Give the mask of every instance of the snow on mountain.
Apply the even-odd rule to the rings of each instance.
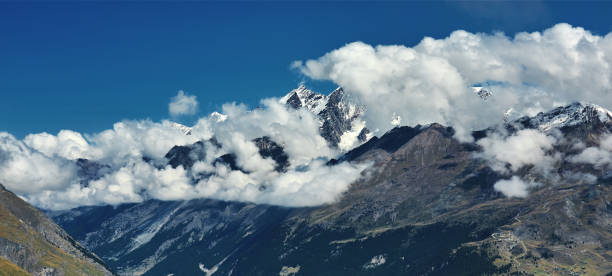
[[[192,129],[192,128],[179,123],[173,122],[172,121],[172,126],[177,129],[184,133],[186,135],[191,135]]]
[[[308,89],[303,85],[301,85],[287,94],[280,99],[280,103],[288,105],[296,109],[305,108],[320,118],[320,130],[321,134],[332,146],[340,148],[342,150],[349,150],[366,141],[372,136],[361,117],[364,111],[364,107],[356,104],[347,99],[346,95],[343,89],[339,87],[328,95],[320,94]],[[210,121],[219,123],[227,120],[228,116],[217,112],[212,112],[208,117]],[[187,135],[191,135],[192,129],[179,123],[173,122],[172,126]]]
[[[218,123],[221,122],[225,121],[228,117],[227,115],[223,114],[220,113],[215,111],[216,112],[213,112],[208,116],[210,120]]]
[[[367,140],[369,132],[361,118],[365,108],[350,101],[341,87],[336,89],[328,95],[319,94],[308,89],[305,86],[301,85],[281,98],[280,102],[297,109],[301,108],[305,108],[318,116],[320,120],[320,126],[321,135],[333,146],[338,147],[343,150],[352,148]]]
[[[515,122],[530,128],[536,128],[542,131],[547,132],[553,129],[559,129],[578,125],[586,123],[597,123],[608,124],[612,123],[612,112],[600,106],[593,104],[585,104],[576,102],[569,105],[559,107],[547,112],[541,112],[532,118],[524,117],[517,120]]]
[[[280,102],[283,103],[288,104],[297,109],[303,107],[304,107],[316,114],[319,114],[326,107],[328,100],[328,96],[321,94],[316,93],[308,89],[304,85],[300,85],[299,87],[293,90],[283,97],[281,98]]]
[[[489,90],[483,87],[472,87],[474,93],[478,95],[481,99],[486,100],[491,96],[492,96],[492,92]]]
[[[476,144],[461,143],[453,138],[453,129],[435,123],[427,126],[397,127],[346,153],[338,160],[354,162],[376,162],[370,176],[352,187],[335,203],[312,208],[299,209],[197,198],[186,202],[149,200],[141,203],[116,206],[84,207],[54,216],[55,220],[73,234],[78,241],[98,254],[122,275],[145,273],[149,275],[257,275],[290,275],[300,272],[309,275],[343,273],[387,275],[388,271],[398,271],[408,275],[426,274],[455,275],[476,260],[483,263],[504,262],[506,268],[516,263],[513,247],[534,253],[528,264],[545,264],[558,260],[568,260],[581,266],[580,260],[586,259],[594,271],[610,271],[602,259],[591,252],[606,252],[605,244],[611,243],[606,222],[610,214],[605,200],[610,197],[609,172],[564,162],[555,162],[553,171],[563,177],[547,180],[534,169],[517,172],[522,177],[539,177],[541,185],[533,190],[530,197],[525,199],[507,199],[494,189],[496,183],[506,177],[473,157]],[[612,129],[612,113],[597,105],[576,103],[510,122],[507,127],[540,129],[544,131],[571,126],[564,134],[584,134],[578,141],[587,142],[587,137],[599,136],[601,128]],[[355,139],[356,129],[368,130],[359,121],[357,109],[344,109],[340,92],[326,97],[326,107],[319,116],[326,126],[341,128],[346,120],[353,118],[350,129],[340,137],[340,142]],[[187,160],[199,145],[175,147],[168,155],[168,159]],[[256,142],[263,157],[275,148],[270,139],[262,138]],[[542,254],[559,248],[559,244],[572,245],[563,249],[566,255]],[[566,156],[574,149],[570,146],[557,148]],[[297,93],[284,98],[295,97],[302,107],[302,100]],[[602,185],[588,184],[587,175]],[[320,218],[312,223],[299,223],[313,218]],[[384,234],[368,235],[381,229]],[[380,252],[381,244],[387,246],[385,252]],[[499,270],[501,275],[507,275],[508,270]],[[563,225],[579,225],[584,227],[567,227]],[[566,175],[581,176],[577,180]],[[452,238],[440,242],[440,237]],[[515,236],[510,233],[528,233]],[[305,259],[313,262],[296,262]],[[415,227],[415,221],[423,224]]]

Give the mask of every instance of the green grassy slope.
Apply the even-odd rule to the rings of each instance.
[[[51,222],[39,211],[12,193],[0,187],[0,246],[4,245],[5,248],[0,248],[0,256],[5,258],[18,265],[23,269],[31,273],[37,272],[45,268],[61,272],[65,275],[109,275],[109,271],[100,270],[100,265],[84,258],[74,256],[50,242],[49,239],[60,239],[65,238],[58,234],[59,228]],[[67,244],[71,241],[62,240]],[[18,250],[9,250],[13,248]]]

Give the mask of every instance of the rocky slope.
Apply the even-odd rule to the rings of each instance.
[[[31,275],[26,271],[9,261],[4,258],[0,257],[0,275],[3,276],[24,276]]]
[[[84,245],[99,255],[122,275],[324,275],[603,275],[612,271],[612,175],[606,167],[570,161],[579,151],[575,145],[580,142],[589,147],[599,147],[603,138],[612,133],[612,117],[609,112],[594,105],[574,104],[505,124],[504,131],[494,128],[473,133],[477,141],[501,132],[514,133],[522,129],[535,129],[544,133],[562,133],[565,139],[559,139],[547,154],[558,157],[546,173],[533,166],[525,166],[515,171],[500,172],[493,169],[488,161],[477,157],[483,149],[478,143],[461,143],[453,138],[453,129],[436,124],[412,127],[398,127],[350,151],[330,164],[341,162],[369,162],[373,164],[337,203],[311,208],[289,208],[205,199],[168,202],[154,201],[116,206],[83,207],[53,214],[53,219]],[[527,198],[507,198],[495,189],[496,182],[513,177],[532,180],[540,184],[531,187]]]
[[[30,205],[0,185],[0,271],[0,275],[22,275],[26,272],[35,275],[113,275],[98,257],[84,248],[52,221],[36,208]]]

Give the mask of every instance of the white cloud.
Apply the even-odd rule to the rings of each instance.
[[[309,165],[296,169],[292,169],[285,173],[279,174],[248,174],[238,171],[229,171],[226,167],[218,168],[214,177],[200,181],[195,188],[201,196],[229,200],[237,200],[288,206],[313,206],[333,202],[355,181],[360,177],[360,173],[369,165],[364,164],[358,165],[343,163],[333,167],[327,166],[323,160],[313,160]]]
[[[92,148],[91,154],[95,160],[99,160],[119,166],[130,160],[145,157],[156,159],[161,159],[174,145],[181,145],[190,144],[202,139],[209,139],[211,136],[210,130],[206,129],[207,125],[201,124],[194,128],[191,135],[186,135],[169,121],[163,121],[159,123],[146,120],[140,121],[126,121],[115,123],[112,128],[93,135],[86,135],[87,140],[89,140]]]
[[[235,134],[240,132],[242,141],[249,141],[258,137],[267,136],[272,137],[275,142],[282,144],[290,159],[290,163],[298,165],[306,163],[315,158],[322,157],[334,157],[339,152],[330,148],[324,138],[319,135],[319,122],[315,115],[304,109],[296,110],[288,108],[285,104],[280,104],[277,99],[263,99],[261,103],[261,108],[250,110],[244,105],[230,104],[223,105],[222,112],[228,117],[224,121],[213,123],[211,127],[218,141],[226,148],[237,149],[240,145],[235,145],[238,141]]]
[[[331,167],[326,165],[326,160],[337,155],[339,150],[330,148],[319,132],[319,122],[315,115],[305,110],[296,110],[279,103],[277,99],[266,99],[261,101],[261,108],[250,110],[240,104],[225,104],[222,109],[224,120],[218,120],[217,116],[201,118],[191,129],[191,134],[187,135],[171,121],[153,122],[149,120],[117,122],[111,128],[95,134],[85,135],[64,129],[56,135],[46,133],[30,134],[21,142],[5,132],[0,138],[0,182],[39,207],[50,209],[64,209],[83,205],[116,204],[141,201],[153,198],[163,200],[176,200],[206,197],[211,198],[293,206],[309,206],[328,203],[334,200],[356,180],[366,165],[341,164]],[[209,142],[204,142],[205,159],[195,163],[190,171],[180,166],[173,168],[165,165],[164,155],[175,145],[188,145],[214,137],[219,142],[220,148]],[[289,158],[290,167],[282,174],[274,170],[276,165],[272,159],[262,157],[252,139],[264,136],[271,137],[274,142],[282,145]],[[76,158],[84,158],[110,166],[105,175],[82,185],[75,162]],[[227,153],[235,154],[237,163],[244,171],[233,171],[223,164],[214,162],[218,157]],[[194,183],[202,175],[213,175]]]
[[[546,153],[552,149],[553,145],[556,141],[556,139],[536,130],[529,129],[525,129],[507,137],[502,136],[498,134],[493,134],[488,137],[482,139],[477,142],[483,148],[483,152],[475,155],[478,157],[488,160],[491,167],[496,170],[502,172],[507,172],[506,166],[509,165],[511,171],[516,171],[526,165],[532,165],[545,171],[549,169],[557,158]]]
[[[602,136],[599,147],[591,147],[585,148],[582,152],[577,155],[570,157],[570,162],[581,163],[586,163],[595,165],[597,167],[604,167],[608,166],[612,164],[612,135],[609,134]]]
[[[445,39],[424,38],[417,46],[387,45],[372,46],[361,42],[354,42],[332,51],[317,59],[295,62],[291,65],[312,79],[331,80],[359,98],[368,108],[365,114],[368,128],[384,131],[392,127],[389,122],[394,113],[402,118],[402,123],[410,125],[438,122],[454,126],[457,130],[457,137],[466,140],[470,140],[469,131],[486,127],[503,120],[504,112],[512,108],[516,114],[529,115],[577,100],[597,103],[606,107],[612,107],[612,34],[597,36],[579,27],[573,27],[567,24],[559,24],[542,32],[520,33],[511,38],[499,33],[492,34],[474,33],[458,30]],[[471,85],[484,83],[495,93],[485,102],[473,94]]]
[[[57,136],[49,134],[45,132],[37,134],[29,134],[24,138],[24,142],[30,147],[39,151],[48,156],[57,156],[72,160],[79,158],[93,158],[89,154],[90,149],[88,143],[81,134],[70,130],[61,130]]]
[[[172,98],[169,104],[169,112],[172,117],[183,115],[194,115],[197,111],[198,106],[198,102],[195,95],[187,95],[184,91],[180,90],[176,96]]]
[[[11,135],[5,132],[0,132],[0,182],[10,190],[16,193],[23,194],[34,193],[43,190],[57,191],[66,187],[76,179],[76,166],[72,163],[62,158],[46,156],[42,153],[31,148]]]
[[[494,184],[494,189],[502,193],[508,197],[518,197],[522,198],[527,197],[529,188],[538,185],[534,183],[527,183],[517,176],[513,176],[510,180],[500,180]]]
[[[362,130],[365,126],[365,121],[357,119],[351,122],[351,131],[348,131],[341,135],[340,140],[338,144],[338,148],[343,151],[348,151],[354,148],[361,143],[363,143],[359,140],[359,136]],[[370,138],[369,132],[366,138]]]
[[[186,135],[170,121],[154,122],[147,120],[118,122],[110,129],[95,134],[83,135],[66,129],[55,135],[44,133],[27,135],[23,142],[6,133],[0,134],[0,182],[39,206],[56,209],[95,204],[137,202],[151,198],[166,200],[204,197],[296,206],[308,206],[332,202],[358,178],[365,167],[346,163],[331,167],[325,165],[325,160],[339,154],[319,135],[319,120],[305,109],[294,110],[278,103],[278,99],[266,99],[261,102],[262,107],[252,110],[241,104],[225,104],[221,111],[223,115],[200,119],[193,127],[190,135]],[[501,121],[506,110],[513,107],[513,114],[531,115],[560,104],[576,100],[591,101],[607,107],[611,106],[612,35],[596,36],[583,29],[560,24],[542,32],[520,33],[512,38],[499,34],[475,34],[458,30],[445,39],[426,38],[413,48],[396,45],[375,47],[359,42],[352,43],[314,60],[298,61],[291,65],[311,78],[332,80],[367,107],[364,119],[368,128],[382,132],[392,127],[392,119],[401,118],[401,124],[441,122],[455,126],[458,138],[469,140],[469,130],[479,129]],[[558,158],[547,154],[556,138],[527,129],[510,136],[492,136],[477,142],[485,149],[481,156],[491,161],[496,170],[506,172],[515,171],[528,164],[546,171]],[[196,163],[191,170],[164,166],[163,156],[175,145],[186,145],[214,137],[222,147],[206,146],[206,159]],[[276,173],[272,160],[260,157],[252,139],[266,135],[284,147],[291,165],[284,174]],[[87,158],[110,166],[109,173],[82,187],[73,160],[77,158]],[[171,116],[196,114],[197,98],[179,91],[168,106]],[[525,196],[531,184],[514,177],[495,184],[495,188],[509,196]],[[607,162],[602,150],[610,151],[605,140],[600,147],[580,155],[575,159],[597,163]],[[238,164],[246,171],[232,171],[222,164],[214,164],[215,158],[230,152],[236,155]],[[494,92],[485,102],[475,95],[470,87],[479,82]],[[355,137],[353,133],[343,137],[343,148],[354,144]],[[190,181],[199,173],[213,175],[194,184]],[[143,161],[144,157],[154,160],[149,163]]]
[[[43,208],[52,209],[65,209],[83,205],[116,204],[131,202],[139,202],[151,198],[163,200],[173,200],[188,199],[196,197],[193,191],[193,186],[187,172],[181,166],[174,169],[169,166],[158,169],[149,164],[142,161],[137,161],[126,165],[111,173],[99,179],[91,181],[84,187],[74,182],[68,182],[63,189],[54,191],[45,189],[24,194],[31,203]]]

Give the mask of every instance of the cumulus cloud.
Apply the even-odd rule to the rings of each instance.
[[[92,180],[85,187],[74,181],[64,183],[61,190],[55,190],[43,189],[22,194],[31,203],[42,208],[53,209],[67,209],[82,205],[119,204],[129,202],[140,202],[147,199],[174,200],[189,199],[195,197],[189,176],[186,170],[181,167],[173,168],[169,166],[157,168],[148,163],[141,161],[137,161],[126,165],[98,179]]]
[[[374,130],[385,131],[392,127],[390,123],[396,115],[401,117],[404,124],[411,125],[437,122],[455,126],[459,139],[470,140],[469,130],[480,129],[503,120],[504,112],[512,108],[514,115],[531,115],[571,101],[595,102],[608,108],[612,106],[611,86],[612,74],[612,34],[601,36],[595,35],[585,29],[564,24],[558,24],[542,32],[518,33],[513,38],[500,33],[489,34],[475,33],[459,30],[442,39],[427,37],[414,47],[398,45],[369,45],[362,42],[353,42],[315,59],[293,62],[292,66],[310,78],[320,80],[331,80],[353,94],[369,108],[365,114],[368,127]],[[475,84],[493,91],[493,95],[486,102],[474,95],[471,88]]]
[[[34,193],[43,190],[55,191],[60,190],[68,184],[73,182],[76,178],[76,166],[65,159],[56,157],[50,157],[29,147],[23,142],[18,140],[13,136],[5,132],[0,132],[0,183],[2,183],[13,192],[23,194]]]
[[[169,104],[169,112],[172,117],[183,115],[193,115],[196,113],[198,106],[198,102],[195,95],[187,95],[184,91],[180,90],[176,96],[172,98]]]
[[[0,182],[33,203],[44,208],[60,209],[83,205],[137,202],[153,198],[168,200],[204,197],[296,206],[308,206],[332,202],[358,178],[365,166],[346,163],[330,167],[324,164],[340,152],[330,147],[319,133],[320,121],[305,109],[295,110],[278,103],[278,99],[266,99],[261,102],[261,108],[251,109],[236,103],[225,104],[219,114],[199,119],[188,136],[171,121],[154,122],[147,120],[117,122],[110,129],[94,134],[82,134],[66,129],[55,135],[46,133],[30,134],[21,141],[7,133],[0,133]],[[355,101],[365,106],[365,125],[378,135],[399,123],[411,125],[437,122],[455,126],[457,138],[467,141],[471,138],[470,130],[483,128],[502,121],[505,113],[515,116],[530,115],[575,100],[595,102],[606,107],[612,106],[611,87],[612,35],[598,36],[583,29],[565,24],[559,24],[542,32],[520,33],[511,38],[501,33],[487,34],[457,31],[442,39],[425,38],[415,47],[397,45],[373,46],[360,42],[354,42],[312,60],[294,62],[291,66],[312,79],[330,80],[343,87]],[[511,174],[527,164],[546,171],[558,158],[548,154],[557,138],[531,130],[522,130],[510,136],[495,134],[478,142],[484,148],[481,157],[491,161],[495,170]],[[199,141],[207,141],[214,137],[217,142],[205,142],[205,157],[190,168],[167,166],[164,156],[174,145],[189,145]],[[289,158],[290,166],[285,173],[276,172],[273,161],[260,155],[252,139],[267,136],[283,147]],[[171,117],[196,114],[198,105],[196,97],[180,91],[168,104]],[[514,177],[496,184],[495,188],[509,196],[525,196],[532,184]],[[574,161],[601,164],[609,161],[609,149],[605,140],[599,148],[586,148]],[[88,159],[107,167],[105,173],[84,181],[75,160],[80,158]],[[237,164],[243,170],[231,170],[226,164],[215,162],[218,157],[228,153],[235,154]],[[473,93],[472,86],[482,86],[494,93],[486,102]],[[347,133],[341,146],[346,150],[354,145],[355,133]]]
[[[475,157],[485,159],[490,167],[496,171],[507,175],[515,173],[525,166],[530,166],[534,169],[532,172],[549,179],[558,179],[558,176],[551,172],[555,163],[559,161],[561,157],[559,154],[554,154],[553,147],[560,139],[555,137],[560,134],[553,131],[549,135],[534,129],[525,129],[517,131],[516,133],[508,134],[502,129],[492,133],[476,142],[483,148],[481,152],[475,154]],[[508,197],[518,197],[522,198],[527,197],[530,188],[540,185],[532,181],[525,181],[515,174],[509,179],[504,179],[500,180],[494,184],[494,189],[502,193]]]
[[[69,130],[62,130],[56,135],[52,135],[45,132],[37,134],[30,134],[25,137],[24,141],[26,145],[48,156],[58,156],[67,159],[87,158],[91,158],[89,144],[80,133]]]
[[[56,135],[46,133],[30,134],[25,137],[23,141],[28,147],[50,157],[59,157],[70,160],[74,160],[80,158],[96,160],[115,165],[121,165],[132,159],[150,158],[155,159],[162,158],[173,145],[183,145],[193,143],[201,139],[209,139],[211,134],[206,125],[202,124],[193,129],[194,135],[186,135],[170,121],[154,122],[149,120],[135,121],[127,121],[114,123],[113,128],[91,135],[85,135],[69,130],[62,130]]]
[[[520,177],[514,175],[511,179],[505,180],[500,180],[494,184],[494,189],[502,193],[508,197],[517,197],[522,198],[527,197],[529,188],[539,185],[536,183],[532,183],[523,181]]]
[[[490,165],[494,170],[505,173],[517,170],[526,165],[532,165],[545,171],[549,169],[558,158],[549,154],[546,152],[552,149],[556,139],[539,131],[531,129],[525,129],[509,136],[505,136],[495,133],[476,142],[484,149],[475,156],[488,160]]]
[[[261,108],[250,110],[244,105],[232,103],[223,105],[222,112],[228,119],[221,121],[213,120],[212,127],[217,139],[227,148],[235,149],[242,146],[236,144],[242,140],[245,144],[255,138],[265,136],[273,137],[274,141],[283,145],[284,149],[289,155],[291,164],[302,164],[319,157],[334,157],[338,152],[328,146],[327,142],[319,133],[320,122],[314,114],[304,109],[295,110],[279,103],[277,99],[263,99],[261,103]],[[241,133],[243,137],[235,137],[237,133]],[[208,118],[206,121],[200,120],[200,122],[211,122]]]
[[[367,167],[366,163],[359,165],[344,163],[333,167],[327,166],[323,160],[314,160],[309,164],[296,169],[291,169],[287,172],[281,174],[275,173],[245,173],[241,171],[231,171],[226,167],[218,167],[216,173],[213,177],[200,181],[195,188],[198,194],[204,197],[220,198],[226,200],[244,200],[254,202],[288,206],[311,206],[334,202],[340,194],[348,189],[349,185],[360,177],[360,172]]]
[[[198,198],[210,198],[292,206],[312,206],[332,202],[356,180],[367,165],[358,165],[346,163],[327,167],[326,161],[340,153],[337,149],[330,148],[325,139],[319,133],[320,122],[316,115],[304,109],[296,110],[279,103],[278,99],[263,99],[260,108],[250,110],[244,105],[233,103],[223,105],[221,113],[199,119],[187,136],[182,128],[170,121],[155,122],[148,120],[117,122],[111,128],[95,134],[82,134],[68,130],[62,130],[56,135],[47,133],[29,134],[21,141],[7,133],[0,134],[0,183],[39,207],[50,209],[64,209],[84,205],[115,204],[144,201],[148,199],[179,200]],[[168,166],[165,156],[174,145],[190,145],[203,140],[202,157],[190,168]],[[289,158],[290,166],[282,173],[277,172],[275,160],[261,156],[253,139],[267,136],[282,146]],[[86,159],[105,168],[100,175],[93,173],[85,176],[77,164],[77,159]],[[242,170],[233,170],[224,162],[216,162],[219,157],[229,153],[236,157],[236,164]]]

